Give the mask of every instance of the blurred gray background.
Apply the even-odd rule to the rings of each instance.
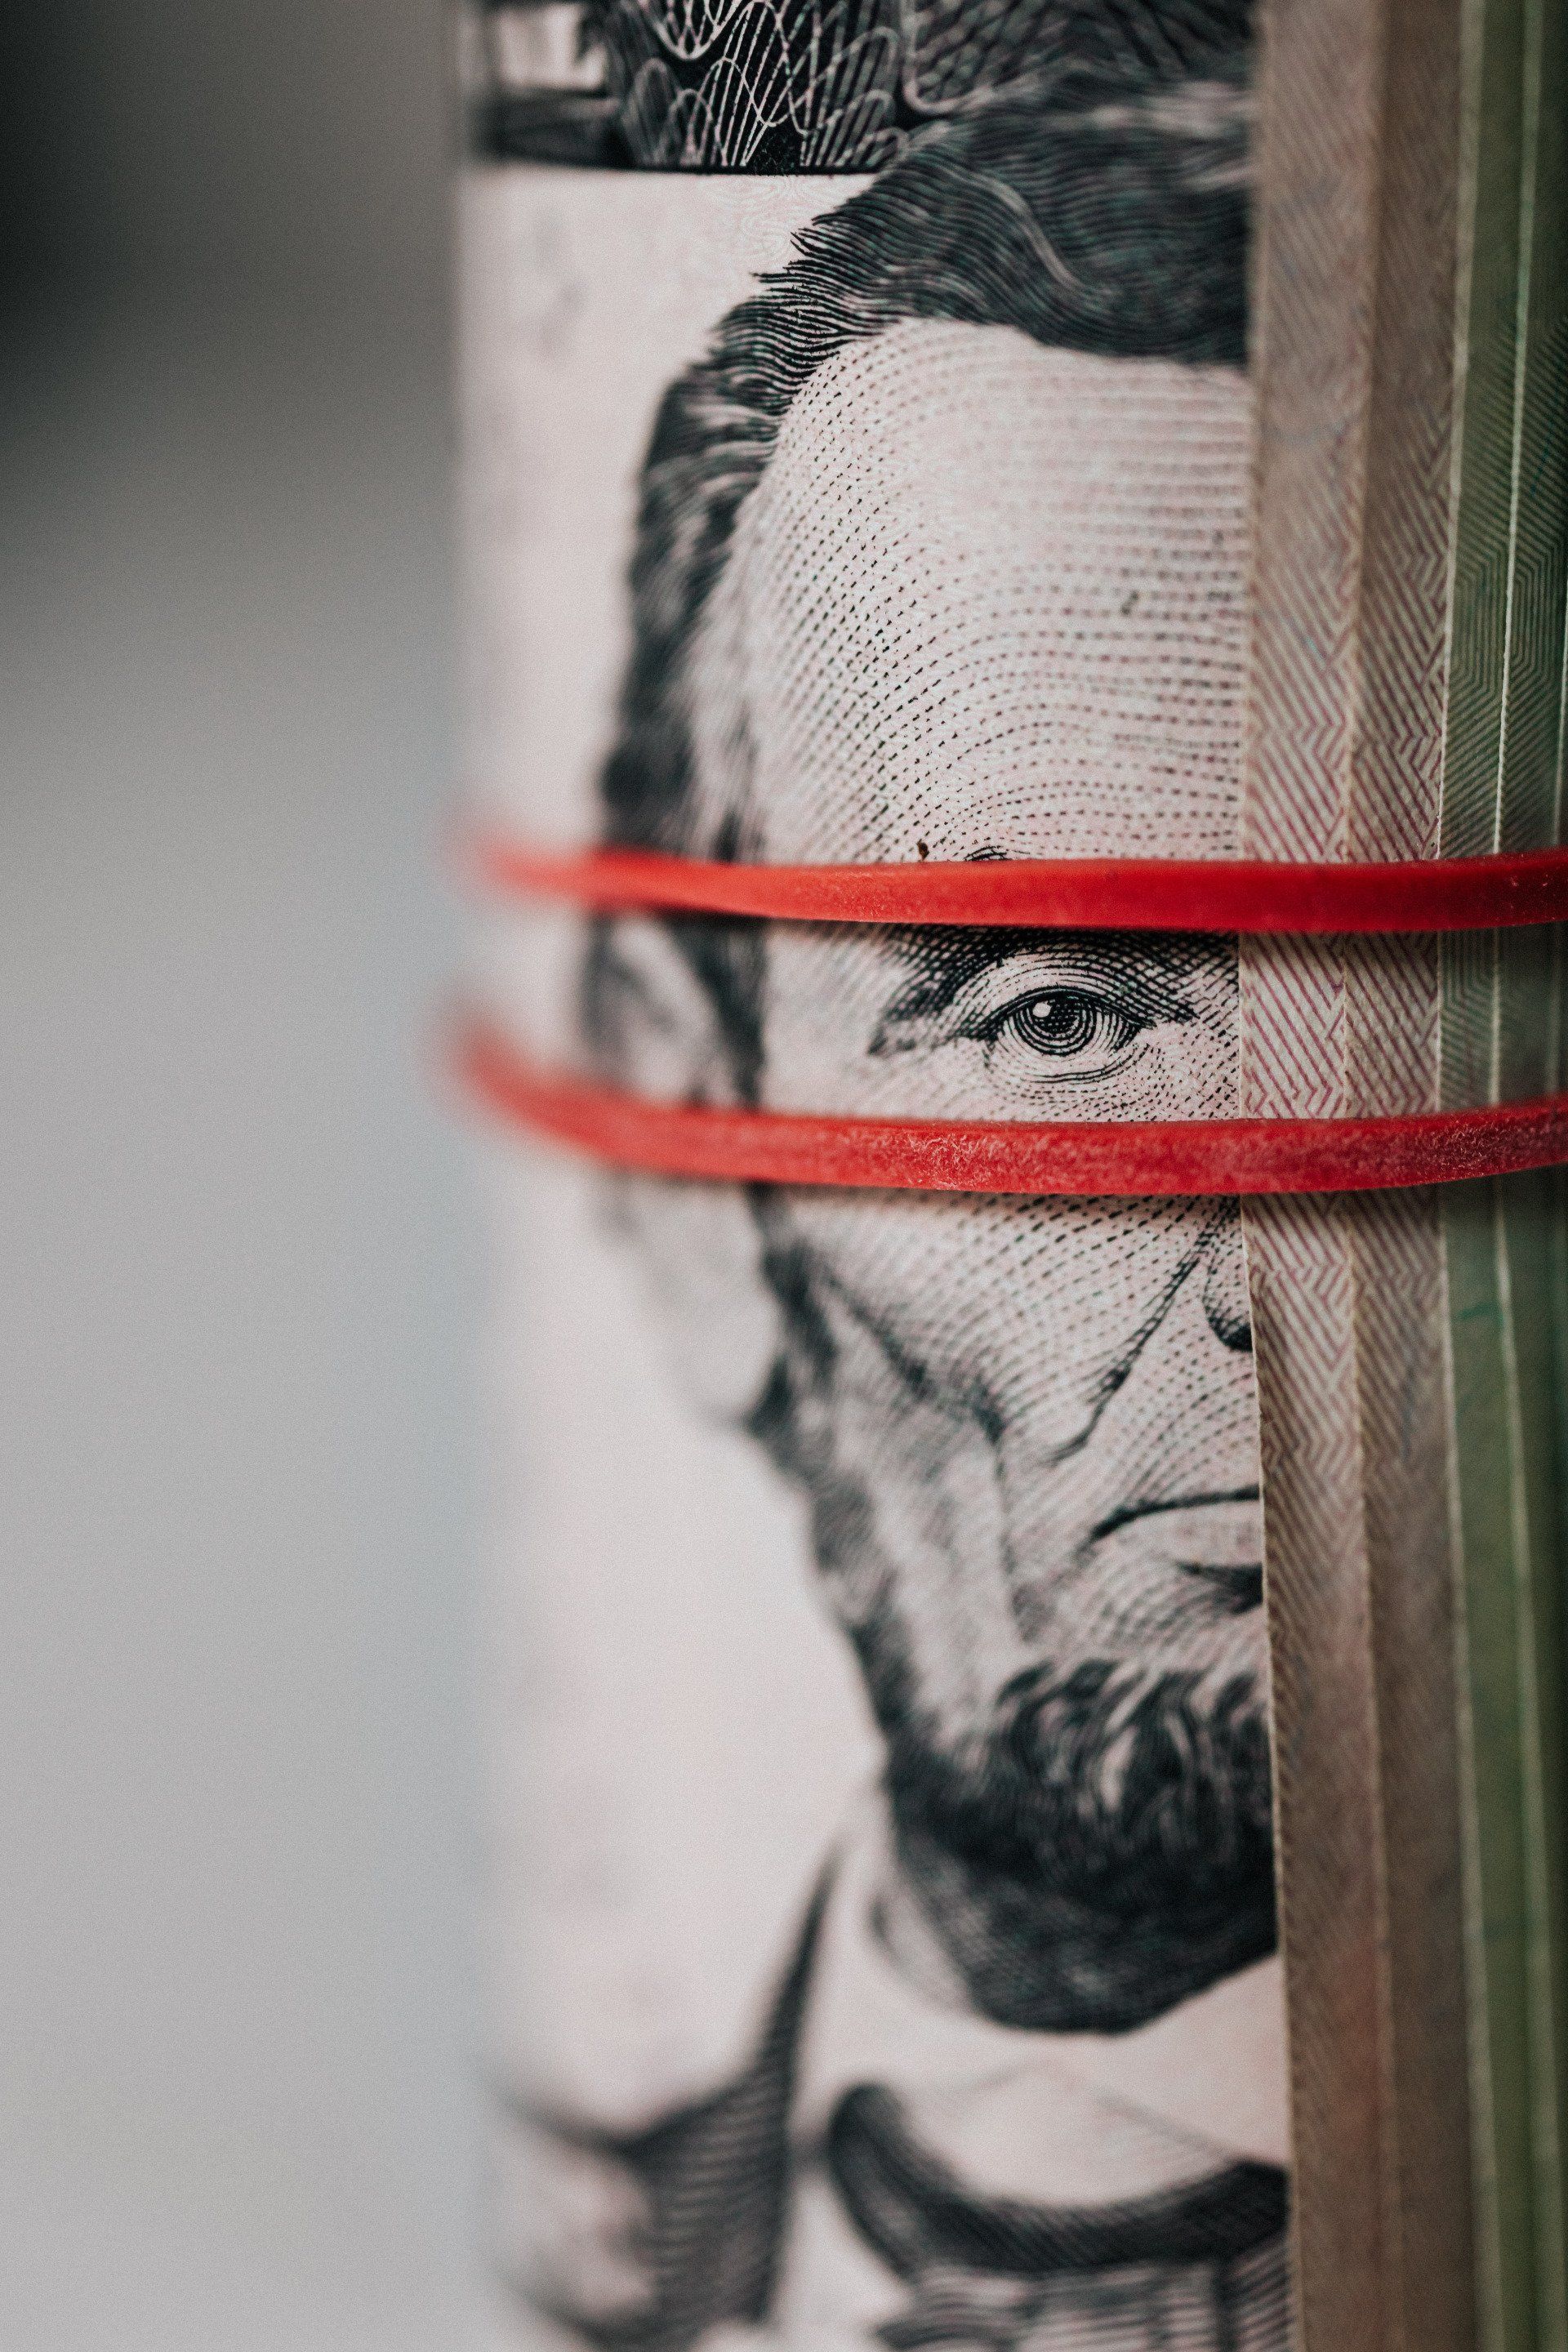
[[[468,1678],[473,1261],[462,1150],[431,1076],[433,1018],[453,951],[437,856],[450,793],[447,24],[429,0],[89,0],[7,14],[0,54],[10,104],[0,172],[0,2347],[6,2352],[426,2352],[476,2341]]]

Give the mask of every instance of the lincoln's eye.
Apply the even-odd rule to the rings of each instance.
[[[1105,998],[1079,990],[1058,989],[1040,992],[1015,1004],[1002,1017],[994,1032],[998,1037],[1007,1035],[1025,1051],[1058,1062],[1078,1061],[1089,1056],[1101,1059],[1120,1054],[1136,1036],[1142,1024]]]

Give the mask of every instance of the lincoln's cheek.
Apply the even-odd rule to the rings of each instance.
[[[1005,1500],[995,1439],[973,1413],[938,1395],[915,1368],[894,1359],[863,1310],[840,1290],[825,1286],[816,1303],[831,1351],[832,1372],[807,1406],[814,1418],[812,1489],[816,1550],[829,1598],[847,1631],[875,1637],[892,1625],[903,1662],[913,1666],[924,1706],[954,1736],[986,1719],[995,1693],[1030,1662],[1015,1622]]]
[[[1174,1671],[1228,1664],[1242,1672],[1261,1665],[1261,1537],[1256,1403],[1252,1358],[1218,1339],[1204,1307],[1204,1260],[1198,1258],[1152,1318],[1145,1318],[1128,1360],[1069,1424],[1059,1412],[1022,1404],[1004,1423],[1001,1445],[1016,1616],[1021,1635],[1037,1654],[1146,1655]]]
[[[1203,1213],[1191,1203],[1046,1202],[818,1193],[791,1197],[790,1221],[826,1280],[874,1327],[895,1357],[918,1371],[923,1386],[1000,1433],[1026,1431],[1033,1451],[1047,1463],[1084,1445],[1107,1402],[1119,1390],[1198,1261],[1204,1238]]]

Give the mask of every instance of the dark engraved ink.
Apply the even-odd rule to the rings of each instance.
[[[1246,42],[1250,0],[484,0],[469,126],[476,152],[496,158],[616,168],[777,173],[876,171],[896,159],[920,126],[1004,95],[1046,98],[1081,76],[1172,80],[1209,71]]]

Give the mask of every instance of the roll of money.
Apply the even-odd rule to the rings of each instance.
[[[1276,1198],[1029,1198],[660,1178],[532,1151],[508,1135],[487,1155],[496,1229],[489,1947],[504,2340],[673,2349],[761,2337],[816,2346],[1521,2347],[1563,2343],[1562,1410],[1568,1236],[1556,1172],[1408,1191]],[[1539,0],[1273,0],[1256,26],[1240,0],[720,0],[513,4],[467,20],[462,375],[470,821],[502,840],[768,866],[1122,857],[1392,863],[1559,843],[1564,667],[1564,29]],[[520,1050],[646,1101],[853,1118],[1121,1122],[1378,1118],[1514,1101],[1563,1086],[1557,932],[1274,936],[822,923],[500,904],[476,927],[475,990]]]

